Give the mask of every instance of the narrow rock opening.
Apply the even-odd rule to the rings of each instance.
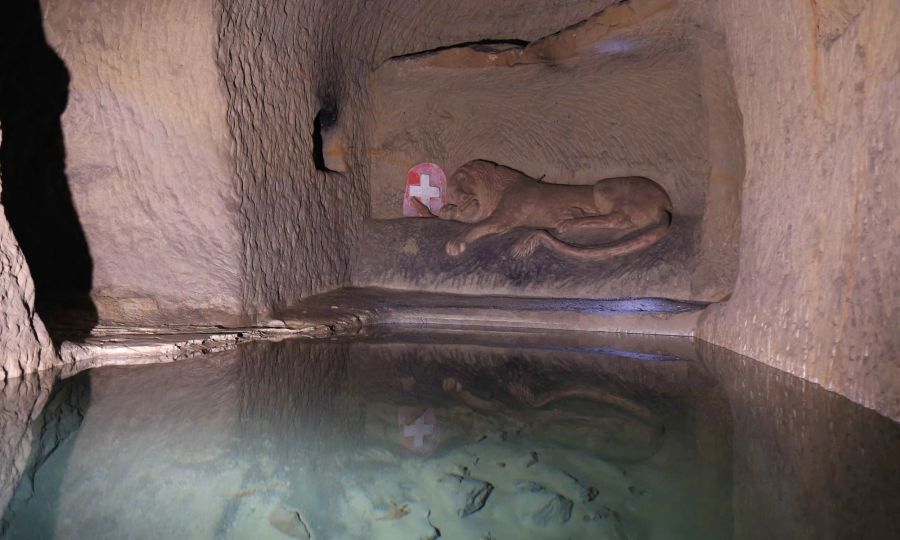
[[[325,106],[319,110],[314,119],[313,134],[313,158],[317,171],[334,172],[327,166],[325,144],[323,134],[335,125],[337,121],[337,110],[332,106]]]

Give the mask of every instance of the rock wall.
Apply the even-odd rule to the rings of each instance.
[[[357,221],[366,213],[364,169],[352,152],[346,157],[348,174],[327,172],[316,167],[314,137],[317,114],[323,109],[343,131],[351,148],[358,133],[358,120],[364,113],[357,108],[363,95],[354,76],[363,70],[367,60],[357,28],[368,28],[356,2],[275,1],[262,4],[225,0],[217,4],[218,32],[218,62],[227,87],[227,120],[235,148],[238,184],[242,199],[239,212],[245,278],[242,289],[247,311],[261,317],[274,306],[287,306],[307,295],[337,287],[347,282],[349,251]]]
[[[602,8],[589,0],[554,2],[552,14],[535,19],[530,0],[505,0],[487,5],[405,1],[388,3],[278,1],[255,5],[227,0],[73,2],[28,0],[29,13],[37,17],[38,34],[56,73],[61,117],[51,118],[59,139],[53,177],[66,196],[71,222],[59,230],[75,230],[81,259],[78,288],[89,290],[101,321],[124,323],[238,323],[261,318],[274,307],[288,306],[305,296],[349,283],[351,249],[361,222],[368,214],[368,165],[363,138],[369,126],[367,80],[370,70],[393,56],[453,43],[486,39],[498,34],[533,39]],[[326,170],[316,157],[318,138],[341,153],[341,173]],[[59,268],[43,243],[55,234],[29,239],[48,269]],[[22,164],[26,183],[32,182],[31,162]]]
[[[235,323],[240,321],[241,237],[236,216],[239,200],[233,181],[234,161],[225,116],[225,92],[215,63],[217,27],[213,12],[214,0],[167,0],[154,2],[109,0],[82,2],[41,0],[47,43],[55,50],[69,71],[68,104],[61,119],[65,148],[65,169],[74,206],[85,237],[92,267],[92,297],[101,320],[129,323]]]
[[[219,22],[219,63],[228,91],[228,123],[236,146],[237,180],[242,197],[240,215],[246,280],[243,289],[247,312],[259,319],[272,310],[289,307],[303,297],[350,283],[351,251],[370,208],[369,185],[371,170],[368,151],[372,125],[369,73],[390,57],[451,44],[507,36],[532,39],[601,9],[590,1],[541,3],[548,15],[534,18],[532,0],[456,3],[404,0],[391,2],[321,1],[274,1],[259,5],[233,0],[223,0],[217,7]],[[328,156],[316,156],[323,141]]]
[[[900,4],[893,0],[764,1],[751,3],[731,0],[717,3],[716,17],[725,34],[744,123],[747,169],[742,216],[740,271],[734,295],[726,304],[710,308],[698,331],[703,338],[820,384],[900,420],[900,286],[896,259],[900,248],[900,216],[895,209],[900,198],[900,100],[900,42],[895,31],[900,23]]]
[[[668,0],[617,3],[583,20],[574,20],[531,42],[461,44],[392,58],[376,68],[371,81],[373,137],[367,152],[371,161],[372,221],[368,222],[353,265],[354,284],[465,293],[604,298],[652,296],[702,301],[720,301],[730,294],[736,272],[743,151],[739,114],[718,37],[698,28],[690,11]],[[452,258],[442,253],[445,241],[460,232],[452,223],[400,218],[409,167],[422,162],[438,163],[449,177],[460,165],[477,158],[491,160],[552,184],[593,184],[603,178],[640,175],[654,180],[664,188],[673,202],[673,225],[663,240],[641,254],[600,262],[580,263],[541,249],[523,261],[510,257],[510,244],[524,232],[479,240],[468,253]]]
[[[6,219],[3,205],[0,203],[0,376],[0,385],[6,379],[48,367],[52,364],[55,357],[53,346],[41,320],[34,311],[35,291],[29,270],[21,251]],[[0,144],[2,144],[2,126],[0,126]],[[2,196],[2,178],[0,178],[0,196]],[[4,482],[0,478],[0,486]]]
[[[459,166],[474,159],[488,159],[552,183],[591,184],[602,178],[642,174],[666,188],[677,213],[702,213],[706,192],[704,179],[709,166],[705,150],[706,134],[698,48],[675,11],[659,0],[657,9],[633,15],[634,20],[610,30],[610,23],[622,9],[610,8],[583,21],[574,20],[526,45],[464,45],[396,57],[379,65],[372,75],[374,145],[367,150],[373,163],[372,216],[377,219],[400,218],[408,168],[428,160],[442,166],[448,176]]]

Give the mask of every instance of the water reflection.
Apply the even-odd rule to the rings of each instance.
[[[465,332],[387,334],[349,341],[260,343],[210,357],[168,365],[100,368],[81,375],[89,382],[90,404],[81,404],[81,429],[47,456],[35,473],[33,497],[6,512],[9,538],[161,537],[222,538],[771,538],[842,537],[835,532],[854,530],[864,539],[892,529],[900,509],[897,460],[900,441],[897,425],[834,395],[726,351],[682,340],[583,334],[542,335]]]
[[[269,499],[272,506],[288,499],[310,529],[325,530],[335,537],[384,538],[426,537],[439,530],[449,538],[477,537],[648,537],[723,538],[730,527],[728,418],[700,426],[694,418],[719,414],[706,404],[716,395],[711,379],[689,363],[647,351],[647,357],[661,360],[635,361],[632,349],[625,354],[583,352],[590,343],[573,343],[550,350],[539,341],[523,344],[520,336],[478,336],[466,343],[455,333],[416,341],[415,335],[351,342],[316,344],[295,341],[249,348],[241,365],[241,439],[245,454],[261,457],[242,489],[268,489],[276,479],[285,495]],[[547,517],[536,522],[528,518],[532,510]],[[241,508],[234,508],[232,520],[241,521]],[[292,475],[301,484],[283,482]]]

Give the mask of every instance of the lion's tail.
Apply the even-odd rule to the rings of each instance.
[[[640,251],[652,245],[661,239],[669,229],[671,222],[671,213],[663,212],[663,216],[659,223],[645,230],[640,234],[630,239],[607,245],[597,246],[576,246],[563,241],[549,234],[543,236],[542,241],[548,247],[559,253],[584,261],[602,261]]]

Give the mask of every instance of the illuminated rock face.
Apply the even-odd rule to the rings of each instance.
[[[897,278],[897,254],[900,249],[900,214],[895,210],[900,194],[897,172],[900,168],[900,81],[897,76],[900,45],[893,30],[900,24],[900,5],[892,1],[761,2],[749,9],[739,1],[720,2],[714,16],[725,36],[744,125],[747,165],[741,232],[740,274],[732,298],[709,310],[697,333],[703,338],[822,385],[900,420],[900,282]],[[778,20],[764,15],[778,9]]]
[[[5,377],[14,377],[49,366],[55,356],[51,342],[42,322],[34,311],[34,290],[28,268],[8,225],[5,218],[0,214],[0,331],[2,335],[0,342],[0,373]]]
[[[610,176],[642,175],[659,181],[673,197],[677,217],[671,243],[659,252],[598,268],[567,263],[544,265],[541,273],[490,267],[498,261],[446,265],[466,274],[442,276],[438,288],[449,292],[589,297],[655,296],[714,301],[730,294],[737,266],[736,222],[742,174],[738,115],[720,57],[704,56],[713,42],[685,35],[688,14],[661,0],[604,11],[612,2],[566,2],[537,17],[531,0],[420,6],[415,2],[357,6],[335,18],[336,3],[274,1],[262,9],[231,1],[193,0],[81,10],[74,4],[44,3],[46,40],[70,72],[68,104],[62,118],[68,184],[92,263],[91,294],[99,320],[131,324],[196,323],[236,324],[257,321],[312,294],[351,284],[433,289],[435,267],[421,273],[406,244],[441,242],[442,230],[420,232],[409,222],[397,236],[369,217],[390,217],[403,200],[390,200],[395,176],[403,183],[406,160],[431,139],[386,141],[401,116],[432,125],[446,150],[437,153],[446,166],[479,158],[495,158],[538,177],[546,173],[565,183],[591,183]],[[491,136],[492,130],[510,123],[503,110],[480,109],[477,117],[461,115],[463,103],[436,92],[432,99],[461,119],[456,126],[423,114],[423,97],[442,82],[437,71],[461,73],[456,82],[493,76],[487,85],[475,86],[466,97],[489,96],[496,85],[513,87],[519,129],[506,141]],[[431,85],[395,73],[406,55],[456,44],[495,40],[509,36],[517,66],[431,66]],[[562,84],[576,98],[555,106],[547,96]],[[709,149],[714,125],[736,144]],[[393,272],[415,274],[417,279],[397,279]],[[354,247],[368,247],[369,258],[359,256]],[[421,14],[407,19],[392,16],[397,12]]]
[[[613,275],[596,269],[589,285],[567,278],[564,287],[594,293],[700,291],[709,299],[729,300],[711,310],[698,332],[703,337],[818,382],[899,418],[897,349],[898,286],[890,259],[898,250],[898,217],[889,207],[898,197],[892,171],[898,170],[896,77],[889,76],[900,52],[890,33],[900,16],[897,4],[888,0],[772,3],[769,10],[751,9],[733,0],[716,4],[684,1],[651,17],[673,17],[692,29],[679,43],[702,60],[693,67],[704,72],[689,84],[660,88],[653,96],[694,109],[673,119],[661,113],[646,120],[648,138],[669,125],[684,130],[705,120],[696,137],[680,139],[691,151],[672,150],[669,162],[684,180],[665,185],[677,212],[709,210],[711,200],[726,201],[697,226],[707,234],[672,250],[669,258]],[[387,113],[401,106],[426,118],[428,85],[391,86],[414,78],[387,77],[405,61],[392,58],[452,45],[501,39],[520,47],[590,17],[609,3],[578,2],[537,10],[527,1],[416,4],[401,2],[355,5],[340,17],[328,17],[335,4],[277,2],[265,13],[234,3],[223,5],[220,57],[230,87],[230,126],[241,144],[237,160],[243,193],[247,306],[258,310],[348,282],[431,288],[443,270],[427,267],[378,274],[348,253],[354,242],[372,258],[389,257],[396,266],[399,257],[439,250],[454,231],[421,231],[436,241],[427,244],[409,231],[433,225],[365,221],[359,216],[391,217],[400,210],[406,163],[391,163],[395,156],[412,152],[446,154],[445,170],[480,157],[506,163],[538,178],[548,170],[539,163],[559,163],[559,153],[542,154],[551,139],[578,150],[583,138],[566,135],[533,137],[516,122],[488,147],[477,130],[436,117],[442,124],[415,123],[422,136],[391,139]],[[313,150],[308,127],[322,108],[334,108],[347,151],[345,176],[316,170],[307,156]],[[640,130],[630,129],[628,118],[603,132],[623,150],[609,154],[610,145],[593,144],[585,155],[592,165],[582,180],[597,181],[602,167],[612,170],[640,159],[627,152],[661,148],[624,137],[640,138]],[[498,268],[489,280],[478,279],[482,268],[500,263],[488,261],[444,280],[448,290],[467,292],[486,283],[505,293],[548,272]],[[561,64],[513,66],[421,67],[429,73],[490,85],[499,70],[566,71]],[[511,113],[477,106],[492,96],[468,94],[468,104],[484,115],[482,127],[510,118],[541,119],[516,101],[530,85],[509,85]],[[735,99],[709,100],[733,77]],[[733,122],[713,123],[734,114],[733,103],[740,112],[741,129],[732,130]],[[686,80],[693,70],[684,62],[671,80]],[[665,71],[666,64],[656,55],[648,68]],[[687,269],[680,274],[653,270],[668,265]],[[628,51],[613,47],[604,51],[617,60]],[[530,87],[536,90],[553,79],[538,77]],[[281,48],[289,35],[305,44]],[[534,141],[520,153],[512,141]],[[693,262],[678,259],[693,251],[702,254]],[[376,249],[397,238],[396,251]],[[648,171],[643,174],[666,183],[665,176]],[[402,174],[380,174],[394,166]],[[666,284],[666,275],[683,276]],[[613,100],[606,109],[619,113]]]
[[[91,295],[101,321],[150,324],[173,323],[238,323],[241,319],[240,287],[242,247],[237,210],[240,198],[234,179],[234,160],[226,117],[227,103],[221,75],[215,63],[218,32],[213,0],[169,1],[147,3],[107,1],[84,3],[42,2],[46,40],[69,72],[68,101],[60,120],[65,144],[65,172],[92,265]]]
[[[0,385],[3,380],[48,367],[54,362],[55,355],[51,342],[42,322],[34,310],[34,287],[29,270],[21,251],[6,219],[2,204],[0,204],[0,337]],[[2,178],[0,178],[0,196],[2,196]],[[0,131],[0,142],[2,142],[2,131]]]
[[[705,14],[693,12],[693,6],[661,0],[618,4],[568,21],[549,31],[494,34],[493,39],[473,44],[467,39],[393,56],[375,67],[370,83],[373,117],[368,153],[371,166],[370,196],[373,221],[367,223],[352,267],[354,282],[371,286],[491,294],[595,298],[657,296],[707,302],[724,300],[732,290],[737,270],[741,186],[744,178],[741,121],[731,82],[722,37],[688,22]],[[417,163],[434,162],[448,173],[478,158],[500,164],[552,185],[589,186],[605,178],[641,176],[657,182],[671,198],[672,228],[654,248],[601,262],[562,261],[540,249],[530,258],[507,256],[518,249],[509,237],[487,238],[461,257],[434,252],[434,244],[442,245],[459,233],[431,223],[395,222],[400,216],[406,170]],[[540,210],[522,208],[522,212],[541,214]]]

